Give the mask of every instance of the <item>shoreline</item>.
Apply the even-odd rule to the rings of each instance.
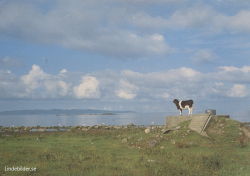
[[[162,129],[163,129],[167,126],[163,125],[139,125],[129,124],[127,125],[102,125],[84,126],[42,126],[26,126],[8,127],[0,126],[0,133],[10,132],[19,133],[38,132],[59,132],[76,131],[87,131],[93,129],[105,129],[109,130],[116,129],[123,129],[136,128],[141,129],[148,128],[157,129],[155,128]]]

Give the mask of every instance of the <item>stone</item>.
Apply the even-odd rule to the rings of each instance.
[[[163,129],[165,130],[161,132],[164,134],[166,134],[170,132],[170,131],[174,131],[171,129]]]
[[[128,139],[127,138],[123,138],[122,141],[122,143],[127,143],[128,141]]]
[[[242,127],[241,130],[244,135],[248,138],[250,139],[250,128],[248,127]]]
[[[176,130],[177,130],[181,128],[182,127],[178,126],[173,129]]]
[[[88,131],[88,128],[83,128],[80,130],[84,131]]]
[[[147,161],[150,162],[155,162],[155,160],[148,159]]]
[[[46,130],[42,128],[38,128],[37,131],[38,132],[44,132]]]
[[[170,132],[170,131],[174,131],[174,133],[176,129],[177,130],[181,128],[180,126],[176,126],[176,127],[169,129],[165,129],[161,130],[163,134],[166,134]]]
[[[167,129],[164,128],[160,131],[164,133]]]
[[[141,136],[137,141],[139,142],[143,140],[143,138]]]
[[[126,126],[129,127],[135,127],[136,125],[132,123],[130,123]]]
[[[175,140],[171,140],[171,143],[174,144],[176,143]]]
[[[147,134],[150,133],[150,129],[148,128],[146,128],[144,132]]]
[[[158,143],[158,141],[154,139],[152,140],[151,140],[148,142],[148,146],[151,147],[155,147]]]
[[[101,127],[99,125],[95,125],[94,127],[95,129],[99,129]]]
[[[216,110],[212,109],[207,109],[206,108],[205,113],[211,115],[216,115]]]

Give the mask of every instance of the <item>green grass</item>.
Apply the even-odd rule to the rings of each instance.
[[[8,131],[9,132],[2,132],[0,138],[0,176],[16,175],[65,176],[151,176],[250,176],[250,145],[246,142],[242,146],[239,140],[241,136],[239,123],[233,120],[221,119],[214,119],[210,124],[207,132],[210,137],[203,137],[187,128],[188,123],[183,123],[178,131],[174,131],[167,134],[162,134],[161,128],[156,128],[148,134],[144,134],[144,128],[132,127],[119,129],[107,128],[92,129],[87,131],[82,131],[80,127],[74,128],[70,131],[60,132],[38,132],[34,133],[25,132],[21,133]],[[37,172],[4,172],[4,166],[16,166],[37,167]]]

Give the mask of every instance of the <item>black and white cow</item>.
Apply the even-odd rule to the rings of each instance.
[[[187,114],[191,115],[192,113],[193,104],[193,100],[187,100],[179,101],[178,99],[174,99],[173,102],[176,106],[179,111],[180,111],[180,115],[182,115],[182,110],[187,109],[189,110],[189,113]]]

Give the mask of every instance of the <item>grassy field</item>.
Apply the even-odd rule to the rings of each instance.
[[[0,139],[0,176],[14,175],[65,176],[250,176],[250,148],[249,141],[245,134],[241,131],[240,123],[229,119],[220,118],[212,120],[207,131],[209,137],[203,137],[187,128],[187,122],[182,124],[180,129],[166,134],[162,134],[162,127],[152,126],[151,132],[147,134],[144,133],[145,128],[134,126],[129,126],[125,128],[101,127],[97,128],[73,127],[70,131],[58,132],[26,132],[20,128],[14,129],[1,128]],[[15,166],[36,167],[37,171],[23,172],[5,172],[5,166],[10,167]]]

